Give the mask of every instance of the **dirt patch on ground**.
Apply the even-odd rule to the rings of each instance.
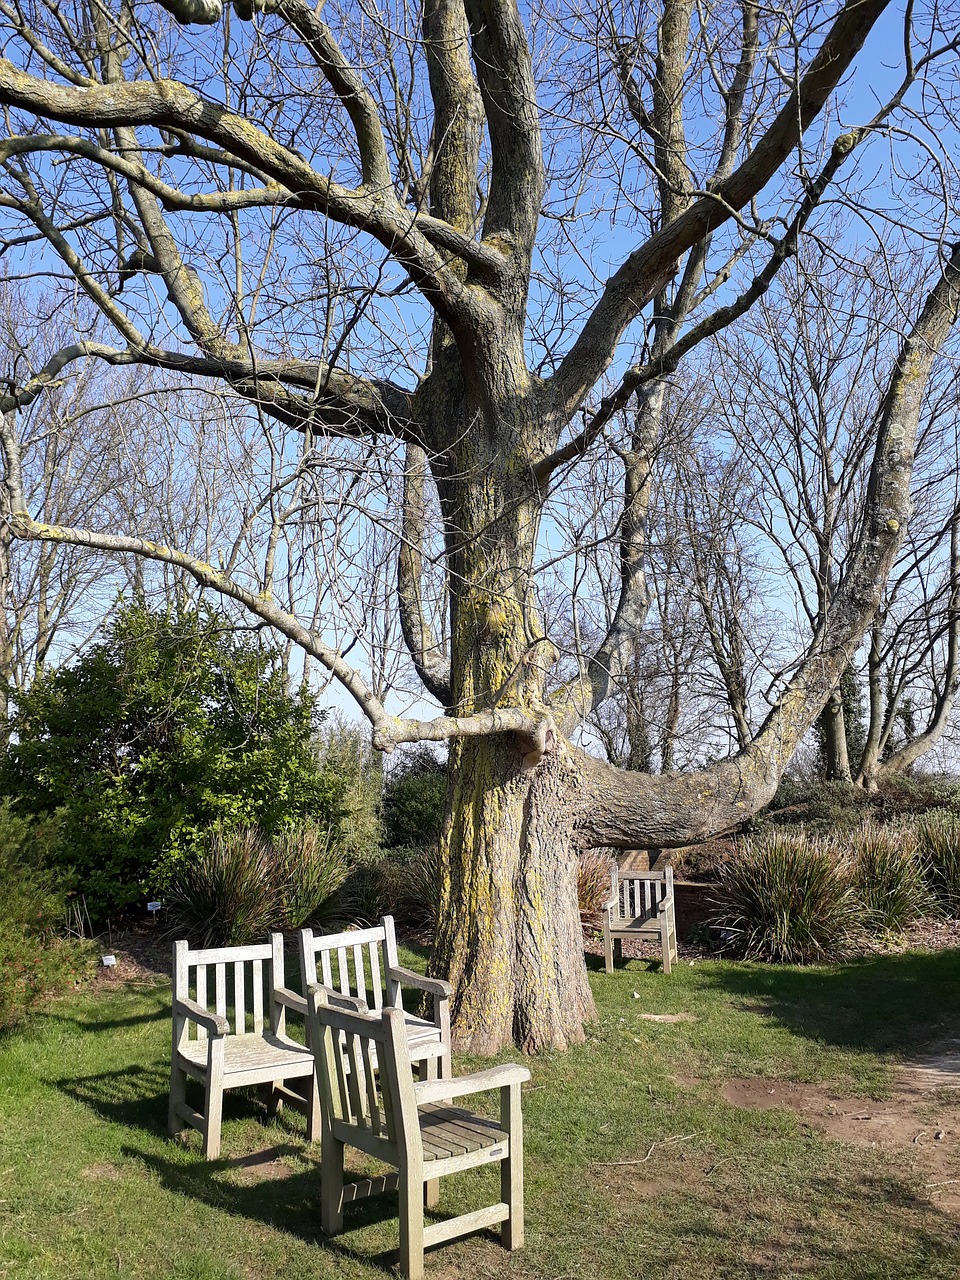
[[[236,1185],[251,1185],[264,1182],[282,1180],[291,1176],[292,1167],[284,1161],[283,1155],[292,1152],[295,1148],[280,1149],[272,1147],[229,1160],[226,1164],[229,1171],[229,1180]]]
[[[172,942],[164,937],[160,928],[147,925],[112,931],[95,939],[102,956],[114,956],[115,964],[107,966],[100,963],[93,980],[98,986],[121,986],[133,983],[155,984],[159,978],[170,976]]]
[[[759,1079],[730,1079],[722,1088],[724,1100],[739,1107],[767,1109],[787,1107],[832,1139],[882,1149],[901,1168],[917,1177],[926,1195],[940,1207],[960,1216],[960,1040],[952,1039],[933,1046],[898,1070],[894,1096],[882,1102],[836,1097],[824,1086]]]

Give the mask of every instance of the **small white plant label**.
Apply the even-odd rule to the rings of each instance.
[[[104,967],[113,967],[117,963],[115,955],[110,954],[102,956],[102,963]]]
[[[161,904],[159,901],[147,902],[147,910],[151,913],[155,913],[160,910]]]

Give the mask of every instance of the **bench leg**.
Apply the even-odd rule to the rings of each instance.
[[[501,1224],[501,1241],[504,1247],[510,1250],[522,1248],[524,1244],[524,1189],[523,1166],[523,1134],[520,1085],[510,1085],[501,1091],[501,1128],[509,1134],[509,1155],[500,1164],[501,1188],[501,1200],[509,1206],[509,1217]]]
[[[222,1082],[213,1081],[208,1079],[206,1091],[203,1137],[203,1154],[208,1159],[217,1159],[220,1154],[223,1093]]]
[[[178,1106],[186,1102],[186,1073],[178,1066],[175,1056],[171,1065],[171,1078],[168,1114],[168,1133],[170,1137],[174,1137],[185,1128],[185,1123],[179,1115]]]
[[[669,975],[671,971],[671,942],[668,925],[665,921],[660,931],[662,958],[662,968],[664,974]]]
[[[323,1138],[321,1150],[321,1228],[326,1235],[331,1237],[341,1233],[343,1226],[344,1144],[334,1138],[328,1131]]]
[[[604,945],[605,969],[607,974],[611,974],[614,972],[613,949],[613,942],[608,930],[604,929]]]
[[[423,1182],[423,1206],[428,1209],[435,1209],[439,1203],[439,1178]],[[438,1078],[438,1069],[439,1065],[437,1059],[432,1058],[423,1060],[419,1065],[419,1075],[421,1080],[434,1080]]]
[[[399,1191],[400,1229],[400,1244],[399,1267],[401,1274],[412,1280],[424,1280],[424,1231],[423,1210],[421,1202],[421,1182],[419,1178],[411,1177],[409,1169],[403,1169],[400,1174]]]

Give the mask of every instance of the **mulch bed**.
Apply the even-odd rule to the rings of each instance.
[[[99,968],[94,981],[99,985],[110,987],[134,983],[152,984],[170,973],[171,942],[154,927],[138,925],[125,928],[99,939],[102,954],[114,954],[117,962],[115,966]],[[897,954],[912,950],[934,951],[960,947],[960,920],[923,920],[909,927],[901,937],[866,940],[854,955]],[[628,941],[623,943],[624,958],[660,961],[660,947],[656,942]],[[679,961],[689,963],[716,957],[716,952],[701,945],[679,941]],[[584,929],[584,950],[588,955],[603,958],[602,935],[595,929]]]

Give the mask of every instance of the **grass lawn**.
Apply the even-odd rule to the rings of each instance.
[[[730,1076],[820,1082],[840,1097],[881,1098],[891,1089],[896,1062],[924,1044],[960,1033],[960,951],[873,957],[835,968],[785,969],[702,961],[681,964],[668,979],[635,961],[612,977],[592,974],[599,1015],[582,1047],[532,1061],[534,1080],[525,1095],[527,1248],[509,1256],[486,1234],[429,1253],[427,1273],[435,1277],[600,1278],[905,1277],[952,1280],[960,1274],[960,1220],[930,1201],[908,1157],[893,1161],[883,1150],[828,1140],[790,1110],[743,1110],[723,1101],[721,1087]],[[376,1277],[390,1271],[398,1233],[390,1196],[347,1209],[347,1233],[327,1244],[318,1229],[318,1150],[305,1146],[301,1117],[288,1112],[268,1123],[256,1099],[227,1094],[221,1161],[206,1163],[195,1134],[185,1147],[165,1139],[169,1022],[168,985],[92,990],[55,1005],[0,1041],[0,1277],[31,1280],[169,1277],[173,1280],[251,1280]],[[495,1172],[489,1169],[442,1183],[443,1212],[461,1212],[495,1197]],[[685,1013],[692,1020],[655,1023],[641,1013]],[[361,1169],[360,1156],[348,1150],[348,1169]]]

